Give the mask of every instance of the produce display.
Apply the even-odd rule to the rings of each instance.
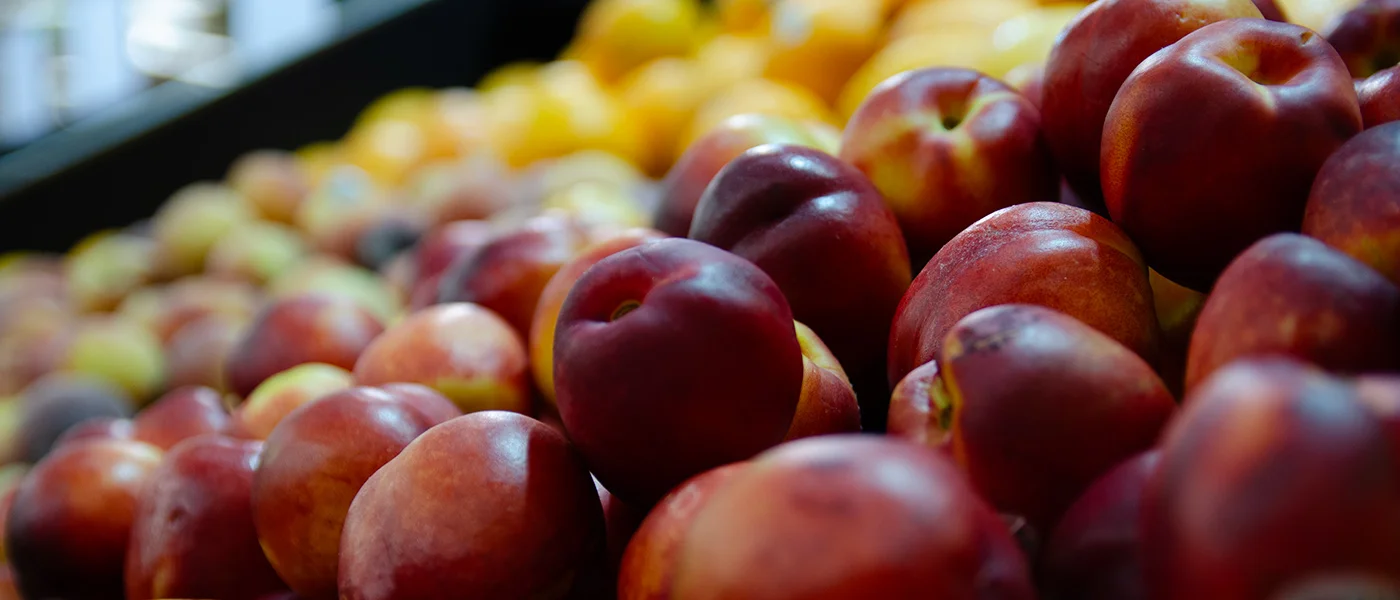
[[[558,61],[502,65],[471,88],[397,90],[369,105],[341,139],[290,150],[251,149],[218,181],[190,182],[147,221],[93,234],[62,255],[16,252],[0,257],[0,598],[89,600],[774,599],[1345,600],[1400,596],[1400,0],[594,0]]]

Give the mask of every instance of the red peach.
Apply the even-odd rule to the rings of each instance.
[[[433,388],[454,402],[462,411],[497,410],[527,411],[530,399],[526,352],[521,338],[507,322],[489,310],[470,303],[452,303],[433,306],[413,314],[388,329],[365,349],[355,367],[356,381],[362,385],[378,385],[396,382],[418,383]]]
[[[913,368],[935,358],[948,331],[961,318],[981,308],[1008,303],[1037,304],[1060,311],[1100,331],[1139,354],[1151,364],[1157,361],[1159,332],[1146,265],[1130,239],[1111,222],[1088,211],[1058,203],[1029,203],[1005,208],[979,221],[950,241],[914,280],[897,310],[889,345],[889,383],[895,385]]]
[[[1034,594],[1025,560],[1002,520],[977,498],[952,465],[928,449],[888,438],[854,435],[814,437],[786,444],[759,456],[716,490],[694,518],[682,544],[671,597],[680,600],[732,598],[762,599],[875,598],[981,598],[1032,599]]]
[[[1300,228],[1309,191],[1324,161],[1362,126],[1353,82],[1335,51],[1315,33],[1300,26],[1257,19],[1234,19],[1205,26],[1144,61],[1127,79],[1113,102],[1103,128],[1101,172],[1104,197],[1111,217],[1137,242],[1149,264],[1163,275],[1192,289],[1208,289],[1232,258],[1263,236]],[[1203,138],[1219,141],[1206,152],[1200,147]]]
[[[276,301],[265,308],[249,326],[243,337],[227,358],[225,372],[231,391],[239,396],[247,396],[266,379],[289,368],[306,363],[323,363],[348,369],[353,367],[360,354],[370,342],[384,330],[378,318],[346,297],[317,294],[296,296]]]
[[[1048,532],[1067,508],[1098,477],[1125,458],[1152,447],[1175,408],[1174,400],[1149,365],[1135,354],[1103,334],[1063,314],[1037,305],[1002,305],[979,310],[959,321],[949,332],[937,358],[936,381],[900,386],[909,392],[895,399],[914,401],[915,407],[902,410],[912,417],[924,417],[925,424],[905,422],[897,430],[914,432],[914,437],[935,448],[944,448],[967,473],[974,488],[1002,513],[1025,517],[1037,532]],[[923,387],[923,398],[911,393]]]
[[[1400,61],[1400,0],[1363,0],[1331,21],[1323,32],[1327,42],[1337,51],[1353,78],[1365,79],[1382,70],[1396,66]]]
[[[1400,64],[1377,72],[1368,78],[1355,82],[1364,127],[1368,129],[1389,122],[1400,120]]]
[[[898,222],[874,186],[861,171],[820,150],[793,145],[765,145],[750,149],[729,163],[716,175],[696,208],[688,237],[729,251],[754,263],[778,284],[796,319],[811,327],[831,349],[866,401],[867,424],[878,430],[884,416],[888,386],[883,380],[883,352],[889,337],[889,325],[901,297],[909,284],[909,262]]]
[[[727,163],[747,150],[768,143],[783,143],[803,145],[830,152],[835,152],[835,144],[825,139],[821,124],[807,123],[781,116],[760,114],[740,114],[728,118],[690,145],[668,172],[662,183],[654,227],[668,235],[682,237],[688,234],[695,208],[706,188],[714,177]]]
[[[1143,493],[1141,519],[1145,585],[1152,597],[1167,600],[1208,597],[1244,600],[1310,597],[1392,597],[1400,572],[1400,473],[1383,428],[1357,399],[1351,385],[1287,358],[1243,359],[1217,371],[1189,393],[1183,412],[1164,435],[1159,466]],[[1382,594],[1371,578],[1389,582]],[[1334,591],[1322,595],[1324,584]]]
[[[485,245],[496,233],[496,229],[490,222],[475,220],[464,220],[445,223],[425,233],[413,250],[414,262],[414,283],[434,281],[455,262],[465,255]]]
[[[1041,592],[1050,597],[1074,598],[1080,600],[1144,600],[1150,596],[1142,580],[1142,557],[1139,517],[1143,491],[1156,470],[1161,452],[1152,450],[1128,459],[1099,478],[1067,511],[1049,539],[1039,566]]]
[[[861,431],[861,411],[856,394],[845,371],[832,352],[812,330],[800,322],[795,322],[798,341],[803,354],[803,378],[802,389],[794,417],[784,440],[788,441],[812,436],[842,433],[852,433]]]
[[[1400,158],[1400,124],[1385,124],[1363,132],[1346,143],[1323,164],[1308,200],[1302,228],[1303,233],[1318,239],[1379,271],[1400,286],[1400,175],[1393,167]]]
[[[782,441],[793,420],[802,385],[802,356],[789,306],[774,281],[752,263],[720,249],[690,240],[671,238],[648,243],[608,256],[586,271],[570,291],[559,316],[555,340],[555,380],[558,405],[564,425],[598,479],[625,502],[648,507],[685,479],[708,469],[747,458]]]
[[[133,437],[166,450],[170,449],[181,441],[201,434],[221,432],[227,427],[230,417],[217,391],[206,387],[191,386],[174,389],[140,412],[133,420]]]
[[[375,600],[446,597],[561,598],[575,584],[575,575],[604,550],[605,531],[598,495],[580,457],[561,434],[527,416],[501,411],[484,411],[463,416],[428,430],[368,479],[351,505],[340,540],[339,597],[345,600]]]
[[[357,387],[332,393],[291,413],[271,433],[251,485],[252,516],[263,551],[283,580],[304,599],[336,599],[337,571],[342,527],[353,499],[365,481],[406,446],[435,423],[406,402],[385,391],[373,388]]]
[[[257,441],[236,440],[213,433],[185,440],[173,448],[142,491],[132,530],[125,572],[126,598],[218,598],[222,600],[251,600],[285,588],[261,550],[253,524],[250,495],[254,472],[263,444]]]
[[[104,439],[86,441],[64,446],[38,464],[22,479],[6,522],[4,546],[19,589],[24,598],[121,598],[123,594],[123,571],[141,489],[162,462],[161,450],[139,441]]]
[[[165,344],[165,357],[167,368],[167,387],[173,389],[189,386],[201,386],[224,390],[228,388],[223,371],[228,358],[243,337],[248,325],[244,320],[216,315],[211,315],[190,322],[179,328]]]
[[[462,415],[462,411],[448,398],[432,388],[417,383],[390,383],[378,387],[394,396],[424,416],[432,426]]]
[[[1186,374],[1188,391],[1222,366],[1244,356],[1270,354],[1291,356],[1333,371],[1357,373],[1366,371],[1400,369],[1400,289],[1374,270],[1310,237],[1294,234],[1276,234],[1256,242],[1229,265],[1207,298],[1191,338]]]
[[[1208,24],[1237,17],[1261,17],[1260,11],[1250,0],[1103,0],[1089,5],[1066,27],[1053,47],[1045,68],[1041,109],[1044,132],[1056,163],[1074,190],[1090,206],[1101,207],[1103,198],[1099,173],[1104,126],[1111,105],[1124,82],[1140,63],[1159,50],[1173,44],[1188,34]]]
[[[695,519],[714,493],[741,471],[746,463],[736,463],[712,469],[693,477],[667,494],[645,517],[628,544],[621,560],[618,581],[618,600],[669,600],[681,549]]]
[[[1001,208],[1023,202],[1056,200],[1059,182],[1042,131],[1040,114],[1030,100],[1000,81],[966,68],[937,67],[900,73],[877,86],[853,114],[845,129],[839,156],[865,173],[893,210],[908,244],[910,263],[919,269],[950,239],[977,220]]]
[[[625,230],[587,247],[563,265],[549,281],[540,295],[529,331],[529,349],[531,369],[537,388],[552,406],[555,400],[553,359],[555,334],[559,313],[569,291],[586,270],[604,258],[623,250],[666,237],[663,233],[651,229],[636,228]]]
[[[65,430],[54,442],[53,448],[88,440],[97,439],[113,439],[134,440],[134,426],[131,419],[123,418],[98,417],[85,420]]]

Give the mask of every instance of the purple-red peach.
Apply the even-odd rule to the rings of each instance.
[[[1400,122],[1374,127],[1352,138],[1324,163],[1312,188],[1303,219],[1302,232],[1340,250],[1380,272],[1396,284],[1400,286],[1400,173],[1393,167],[1400,159]]]

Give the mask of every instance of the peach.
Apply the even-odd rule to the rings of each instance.
[[[205,272],[215,277],[246,281],[256,284],[261,284],[271,280],[301,260],[309,252],[305,242],[296,230],[286,225],[266,222],[256,222],[232,230],[219,237],[207,253],[204,267]]]
[[[802,385],[802,356],[790,308],[778,286],[759,268],[742,258],[700,242],[674,238],[650,242],[609,256],[588,269],[570,291],[560,313],[555,336],[555,382],[558,406],[564,425],[598,479],[625,502],[648,507],[685,479],[710,468],[744,459],[782,441],[793,420]]]
[[[709,183],[726,164],[749,149],[767,143],[799,144],[830,152],[835,152],[835,142],[825,139],[824,126],[784,117],[760,114],[741,114],[724,120],[689,146],[668,172],[662,183],[661,198],[655,219],[655,228],[669,235],[683,237],[689,233],[695,208]]]
[[[188,323],[179,328],[165,344],[165,360],[167,367],[167,387],[173,389],[188,386],[204,386],[226,391],[225,366],[229,357],[244,336],[247,324],[243,319],[211,315]]]
[[[350,369],[370,342],[383,331],[383,325],[375,316],[346,297],[319,294],[297,296],[275,301],[263,309],[253,321],[227,358],[225,372],[231,392],[246,397],[266,379],[295,365],[317,362]]]
[[[1364,127],[1368,129],[1384,123],[1400,120],[1400,64],[1377,72],[1369,78],[1355,82]]]
[[[208,182],[198,182],[183,187],[162,205],[152,220],[153,235],[158,245],[162,267],[166,274],[176,276],[194,273],[203,268],[207,253],[224,234],[252,221],[255,217],[238,192],[226,185]]]
[[[401,315],[402,301],[390,284],[371,271],[324,255],[316,255],[299,264],[268,283],[266,289],[270,297],[275,300],[307,295],[331,295],[349,299],[370,313],[381,322],[391,322]]]
[[[107,311],[115,308],[126,295],[152,279],[155,274],[157,246],[151,238],[113,231],[101,231],[85,238],[71,249],[65,261],[65,274],[69,301],[80,311]]]
[[[1166,599],[1212,597],[1250,599],[1309,597],[1383,597],[1395,594],[1400,569],[1400,473],[1383,427],[1358,400],[1349,384],[1287,358],[1243,359],[1215,372],[1188,394],[1184,409],[1163,438],[1158,468],[1143,493],[1141,515],[1144,582],[1152,597]]]
[[[1111,222],[1088,211],[1058,203],[1029,203],[1005,208],[977,222],[945,245],[914,280],[897,309],[889,346],[889,383],[896,384],[912,369],[935,358],[946,335],[957,321],[980,308],[1009,303],[1037,304],[1057,310],[1103,332],[1153,364],[1157,359],[1159,334],[1147,268],[1132,241]]]
[[[756,600],[771,598],[984,598],[1027,599],[1035,597],[1025,560],[1000,518],[979,500],[952,465],[928,449],[893,439],[854,435],[816,437],[789,443],[760,455],[716,490],[694,518],[683,541],[670,597],[680,600],[741,597]]]
[[[226,177],[228,183],[262,218],[287,223],[292,222],[299,206],[310,191],[311,183],[310,178],[294,155],[279,150],[258,150],[244,155],[232,164]]]
[[[448,398],[432,388],[417,383],[389,383],[378,387],[419,412],[432,426],[462,415],[462,411]]]
[[[414,407],[389,392],[375,388],[357,387],[334,392],[291,413],[271,432],[252,482],[252,516],[263,551],[282,579],[305,600],[337,598],[337,569],[342,527],[352,501],[365,481],[413,440],[436,423]]]
[[[165,388],[165,355],[159,339],[146,327],[134,320],[117,315],[101,315],[92,317],[81,323],[68,343],[61,370],[105,380],[117,386],[139,405],[144,405]]]
[[[714,468],[691,478],[667,494],[645,517],[628,544],[622,557],[618,580],[618,600],[666,600],[670,598],[681,549],[695,519],[717,490],[727,483],[744,468],[745,463],[735,463]]]
[[[604,550],[605,532],[599,498],[582,460],[562,435],[530,417],[502,411],[484,411],[460,417],[428,430],[370,477],[352,501],[341,537],[339,568],[339,597],[346,600],[365,600],[443,597],[560,598],[575,585],[576,575]]]
[[[891,318],[910,280],[910,268],[898,222],[873,185],[859,170],[822,151],[795,145],[763,145],[747,151],[725,166],[711,183],[697,206],[688,237],[729,251],[754,263],[776,282],[789,304],[796,319],[811,327],[830,347],[867,400],[864,412],[875,419],[867,422],[877,429],[889,389],[883,380],[882,348],[887,345]]]
[[[174,389],[137,414],[133,421],[132,438],[169,450],[183,440],[203,434],[225,431],[230,419],[219,392],[211,388],[191,386]]]
[[[4,546],[22,598],[123,598],[123,574],[141,490],[162,463],[162,451],[148,444],[126,440],[87,440],[60,448],[27,473],[16,492],[6,523]]]
[[[1362,127],[1354,86],[1336,52],[1315,33],[1297,25],[1254,19],[1235,19],[1205,26],[1144,61],[1122,85],[1103,127],[1101,174],[1105,201],[1111,217],[1136,241],[1150,265],[1172,280],[1195,289],[1208,289],[1232,258],[1263,236],[1299,229],[1310,188],[1324,161]],[[1221,140],[1230,150],[1199,151],[1201,139]],[[1222,161],[1220,152],[1236,158]]]
[[[529,330],[529,348],[531,371],[537,388],[551,406],[555,399],[553,360],[555,332],[559,313],[569,291],[586,270],[601,260],[623,250],[666,237],[663,233],[651,229],[635,228],[622,231],[605,240],[594,243],[581,250],[552,276],[540,295]]]
[[[1338,52],[1352,77],[1358,79],[1366,79],[1378,72],[1396,66],[1400,61],[1400,0],[1363,0],[1332,21],[1323,32],[1327,42]]]
[[[1400,175],[1390,168],[1400,154],[1400,124],[1385,124],[1363,132],[1342,146],[1322,167],[1309,197],[1303,221],[1302,232],[1336,248],[1382,273],[1394,283],[1400,286]]]
[[[1105,0],[1092,4],[1066,27],[1050,53],[1045,70],[1041,109],[1044,132],[1056,163],[1076,192],[1091,206],[1102,206],[1102,195],[1099,171],[1105,119],[1120,87],[1137,66],[1155,52],[1175,43],[1186,35],[1208,24],[1232,18],[1262,17],[1260,11],[1248,0]],[[1182,134],[1181,138],[1201,139]]]
[[[514,181],[506,165],[499,158],[482,152],[463,160],[430,164],[418,170],[409,181],[410,201],[439,224],[460,220],[487,219],[506,207],[514,192]]]
[[[131,415],[132,407],[126,396],[119,390],[103,380],[68,374],[56,373],[41,378],[29,386],[18,400],[19,418],[17,425],[18,458],[23,462],[34,463],[45,457],[67,430],[91,419],[122,419]]]
[[[128,418],[96,417],[87,419],[65,430],[54,442],[52,448],[56,449],[62,446],[86,440],[101,439],[116,439],[131,440],[135,439],[133,421]]]
[[[167,343],[184,325],[212,315],[242,321],[250,319],[257,313],[262,300],[259,290],[248,282],[222,280],[203,277],[185,277],[143,297],[139,292],[129,297],[117,313],[150,325],[160,339]]]
[[[1139,520],[1143,491],[1158,465],[1160,452],[1152,450],[1128,459],[1103,475],[1072,505],[1050,537],[1039,565],[1041,591],[1048,596],[1089,600],[1146,600],[1149,590],[1143,585],[1141,535]]]
[[[268,437],[279,422],[299,407],[312,402],[325,395],[350,387],[354,382],[354,375],[338,367],[321,363],[305,363],[276,374],[264,381],[234,410],[233,419],[226,431],[237,436],[260,440]]]
[[[1276,0],[1253,0],[1253,2],[1260,12],[1263,18],[1273,21],[1284,22],[1288,22],[1281,8]]]
[[[895,431],[913,431],[915,441],[944,450],[967,472],[973,487],[1002,513],[1024,517],[1037,532],[1048,532],[1063,513],[1094,480],[1123,459],[1152,447],[1176,406],[1173,398],[1149,365],[1138,356],[1100,332],[1059,312],[1039,306],[1010,304],[986,308],[964,317],[950,330],[936,358],[937,368],[914,372],[916,378],[932,377],[932,382],[900,384],[906,391],[895,400],[912,402]],[[916,419],[924,419],[921,432]]]
[[[528,358],[522,339],[506,321],[488,309],[469,303],[450,303],[430,307],[413,314],[388,329],[366,347],[355,366],[355,379],[359,384],[375,386],[395,382],[417,383],[431,387],[453,401],[462,411],[499,410],[527,411],[529,406]]]
[[[882,2],[870,0],[786,0],[773,3],[773,25],[770,40],[769,58],[763,71],[766,77],[799,85],[814,92],[829,103],[836,101],[845,83],[881,45],[884,31],[884,14]]]
[[[571,218],[553,214],[546,214],[531,219],[516,230],[503,233],[461,259],[444,273],[438,302],[471,302],[491,310],[506,320],[524,338],[528,336],[531,322],[542,291],[550,279],[586,242],[585,234],[579,224]]]
[[[1287,233],[1270,236],[1252,245],[1229,265],[1207,298],[1191,339],[1186,375],[1188,391],[1218,369],[1240,357],[1263,354],[1288,355],[1338,373],[1400,369],[1400,289],[1374,270],[1310,237]]]
[[[860,432],[862,425],[862,415],[856,393],[845,371],[833,353],[815,332],[800,322],[795,322],[797,336],[803,355],[803,378],[802,389],[793,420],[785,437],[785,441],[820,435]]]
[[[222,600],[252,600],[285,588],[263,553],[253,525],[250,492],[263,444],[259,441],[237,440],[212,433],[183,441],[170,450],[160,467],[150,474],[150,483],[142,490],[132,530],[125,568],[126,598],[218,598]]]

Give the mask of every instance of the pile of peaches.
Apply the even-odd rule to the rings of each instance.
[[[569,599],[852,599],[1271,600],[1400,598],[1400,1],[1102,0],[1089,4],[986,0],[598,0],[559,62],[500,68],[474,89],[400,90],[371,105],[342,140],[242,156],[222,180],[182,188],[148,221],[91,235],[64,254],[12,253],[0,259],[0,598],[284,600]]]

